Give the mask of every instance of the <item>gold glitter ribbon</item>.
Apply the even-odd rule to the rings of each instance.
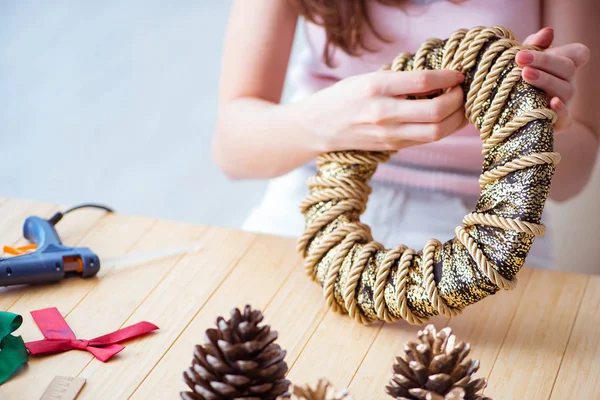
[[[310,193],[300,207],[306,219],[306,229],[298,241],[298,249],[304,258],[307,274],[322,285],[327,305],[335,311],[345,313],[364,324],[379,319],[390,323],[401,318],[412,324],[421,324],[434,315],[456,316],[466,307],[502,289],[512,289],[517,284],[516,275],[523,265],[535,237],[546,233],[541,218],[555,166],[561,159],[553,150],[553,129],[556,113],[550,109],[546,94],[525,82],[514,59],[519,49],[539,50],[538,48],[521,46],[508,29],[496,26],[457,30],[446,40],[432,39],[423,43],[415,54],[401,53],[385,69],[398,72],[431,69],[454,69],[464,73],[465,116],[480,130],[484,160],[480,180],[481,194],[475,210],[464,218],[463,225],[456,228],[456,237],[442,244],[435,239],[428,241],[422,251],[417,252],[402,245],[387,249],[373,239],[369,227],[359,221],[365,209],[371,189],[368,183],[380,162],[386,162],[393,152],[344,151],[324,154],[317,158],[317,176],[308,179]]]

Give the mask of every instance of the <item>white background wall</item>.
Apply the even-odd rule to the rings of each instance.
[[[236,227],[261,196],[265,182],[229,183],[212,162],[210,145],[216,109],[216,99],[223,34],[228,16],[229,2],[206,0],[95,0],[69,1],[20,0],[0,2],[0,178],[2,194],[70,204],[86,201],[100,201],[112,205],[122,212]]]
[[[202,0],[140,0],[66,1],[21,0],[0,2],[0,170],[1,194],[66,204],[88,201],[99,201],[112,205],[122,212],[232,227],[238,227],[262,195],[266,182],[228,182],[212,162],[210,147],[216,109],[216,99],[222,42],[230,2]],[[600,247],[596,242],[600,224],[600,211],[596,200],[600,192],[600,171],[584,195],[561,208],[548,206],[553,215],[559,268],[599,271]]]
[[[554,240],[556,251],[555,268],[563,270],[573,270],[591,273],[600,273],[600,164],[597,163],[592,180],[581,195],[565,204],[560,206],[549,203],[547,208],[551,216],[551,227],[554,231]]]

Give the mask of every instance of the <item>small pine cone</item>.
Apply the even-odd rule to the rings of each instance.
[[[330,382],[321,378],[317,384],[316,388],[312,388],[308,385],[299,386],[293,385],[293,391],[294,399],[301,400],[352,400],[352,397],[348,394],[348,390],[346,389],[338,391],[334,389]]]
[[[205,334],[205,344],[195,346],[193,364],[183,373],[184,381],[192,391],[181,392],[181,398],[185,400],[227,400],[232,399],[257,400],[261,399],[274,400],[281,396],[286,396],[291,383],[284,378],[289,368],[284,360],[286,353],[278,344],[274,343],[278,336],[276,331],[272,331],[268,325],[258,326],[263,319],[263,314],[247,305],[242,314],[239,309],[233,309],[229,320],[219,317],[216,322],[216,329],[208,329]]]
[[[410,342],[404,346],[405,358],[397,357],[393,369],[393,375],[385,391],[392,397],[398,400],[492,400],[479,393],[486,385],[485,378],[471,379],[479,368],[479,360],[466,359],[470,351],[470,345],[464,342],[456,343],[456,339],[450,328],[444,328],[438,333],[433,325],[428,325],[423,330],[418,332],[419,343]]]

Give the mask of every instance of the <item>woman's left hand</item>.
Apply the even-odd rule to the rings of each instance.
[[[533,45],[543,48],[543,52],[530,51],[524,50],[517,52],[516,61],[519,66],[523,67],[522,76],[525,81],[545,91],[550,99],[550,107],[559,114],[555,127],[558,130],[567,128],[571,123],[571,118],[568,107],[575,94],[575,79],[577,70],[586,64],[590,57],[590,51],[588,47],[580,43],[573,43],[555,47],[550,47],[554,38],[554,31],[550,28],[544,28],[528,37],[522,44],[527,45]]]

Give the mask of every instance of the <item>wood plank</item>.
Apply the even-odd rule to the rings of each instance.
[[[490,374],[486,395],[498,399],[548,399],[581,301],[588,276],[540,270],[533,270],[525,292],[506,338]]]
[[[513,291],[502,291],[466,308],[461,316],[450,320],[449,325],[459,341],[467,342],[471,344],[470,358],[479,360],[481,367],[476,377],[489,377],[495,362],[517,311],[527,290],[532,270],[526,267],[518,275],[519,283]]]
[[[391,377],[394,358],[402,354],[405,343],[417,340],[417,332],[424,327],[422,326],[411,325],[403,321],[385,325],[381,330],[375,339],[373,344],[352,380],[349,386],[350,393],[357,399],[380,399],[389,398],[385,392],[385,386],[389,381]],[[445,327],[448,322],[448,318],[438,316],[431,319],[428,323],[432,324],[438,329]]]
[[[62,314],[66,316],[74,331],[80,337],[87,338],[83,335],[89,333],[85,329],[86,323],[97,315],[92,314],[73,322],[68,316],[71,311],[91,290],[110,273],[105,269],[101,269],[97,277],[86,279],[73,278],[64,280],[56,284],[46,285],[28,289],[26,293],[20,298],[10,310],[23,316],[24,322],[17,333],[22,335],[25,341],[35,340],[42,337],[30,314],[31,311],[47,307],[57,307]],[[115,256],[126,252],[155,224],[155,220],[144,218],[137,218],[110,214],[102,218],[92,231],[91,230],[81,242],[98,254],[108,256]],[[67,365],[64,371],[56,367],[65,365],[61,362],[64,354],[49,357],[31,358],[29,369],[36,372],[19,374],[4,385],[3,389],[17,398],[39,398],[44,389],[55,375],[62,375],[71,376],[79,372],[80,368],[73,371]],[[89,338],[99,336],[100,332],[93,332]],[[86,354],[78,351],[69,353]],[[104,309],[104,314],[112,311]]]
[[[287,351],[286,360],[289,367],[293,365],[317,327],[325,316],[327,312],[320,285],[312,281],[306,274],[302,265],[294,269],[291,276],[283,285],[265,310],[265,321],[279,332],[279,344]]]
[[[260,235],[255,243],[245,256],[240,260],[239,264],[204,305],[199,300],[196,305],[200,311],[147,376],[133,394],[132,398],[145,399],[151,398],[164,399],[177,397],[180,391],[186,389],[181,374],[191,363],[194,346],[203,342],[205,330],[213,326],[218,316],[228,317],[231,309],[249,304],[254,308],[264,310],[292,271],[300,267],[300,260],[295,251],[295,240]],[[119,393],[128,394],[120,388],[128,388],[140,378],[131,371],[126,379],[120,379],[118,384],[107,384],[96,393]],[[153,314],[152,307],[143,311],[149,315]],[[197,279],[189,282],[191,286],[199,284]],[[110,395],[106,398],[120,398],[116,395]],[[116,381],[107,379],[107,383]]]
[[[589,280],[575,324],[553,389],[551,399],[555,400],[570,399],[600,399],[600,318],[598,318],[598,310],[600,310],[600,276],[591,276]]]
[[[328,312],[324,319],[319,325],[290,371],[289,379],[296,384],[307,384],[315,385],[318,379],[326,377],[337,387],[342,388],[348,386],[355,374],[373,342],[377,336],[382,326],[380,321],[367,326],[361,324],[347,315],[332,312]]]

